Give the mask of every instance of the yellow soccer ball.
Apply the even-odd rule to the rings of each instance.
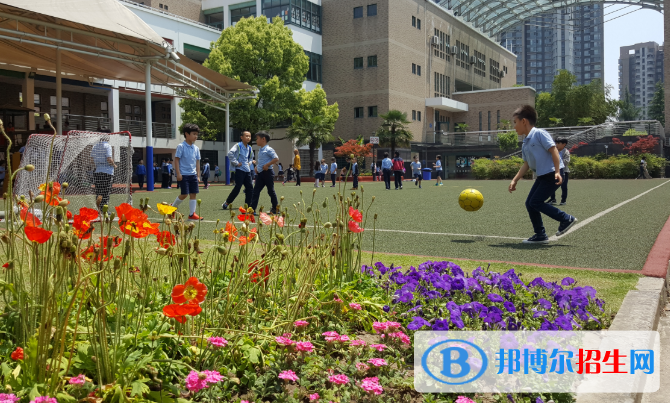
[[[461,208],[467,211],[476,211],[480,209],[483,205],[484,201],[483,195],[479,191],[475,189],[466,189],[460,193],[458,201]]]

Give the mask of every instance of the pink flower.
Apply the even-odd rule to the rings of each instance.
[[[456,399],[455,403],[476,403],[476,402],[469,398],[464,396],[458,396],[457,401]]]
[[[313,352],[314,347],[312,343],[308,341],[304,341],[306,342],[297,342],[296,345],[296,349],[299,351],[305,352],[309,352],[309,353]]]
[[[349,307],[355,310],[362,310],[362,308],[360,304],[355,303],[351,303],[350,302]]]
[[[264,213],[260,213],[259,217],[261,222],[265,225],[269,225],[271,224],[273,220],[272,219],[268,214]]]
[[[342,374],[338,374],[340,375],[336,375],[330,376],[328,380],[332,383],[338,384],[339,385],[343,385],[349,383],[349,379],[346,375]]]
[[[190,391],[194,392],[198,392],[199,390],[208,388],[212,384],[218,383],[223,379],[219,372],[206,370],[202,372],[191,371],[185,380],[186,388]]]
[[[282,336],[278,336],[277,338],[276,336],[276,341],[279,345],[286,346],[290,346],[294,344],[295,343],[294,341]]]
[[[240,403],[249,403],[249,401],[245,400],[241,400]]]
[[[225,338],[221,337],[210,337],[209,339],[208,337],[208,342],[215,347],[226,347],[228,343],[228,342]]]
[[[223,380],[223,378],[219,372],[215,371],[206,370],[202,372],[206,375],[206,382],[212,384],[218,383],[219,382]]]
[[[338,303],[343,303],[343,301],[337,297],[336,298],[335,296],[334,301]]]
[[[383,389],[381,385],[380,386],[379,381],[377,377],[372,377],[363,379],[361,384],[361,388],[365,390],[366,392],[376,394],[374,395],[379,395],[383,393]]]
[[[322,333],[322,336],[331,337],[337,337],[340,335],[337,332],[333,331],[329,331]]]
[[[312,401],[317,401],[320,397],[318,393],[314,393],[314,394],[309,395],[309,400]]]
[[[379,358],[371,358],[373,359],[369,359],[367,362],[377,367],[386,366],[387,364],[386,360]]]
[[[330,343],[335,342],[333,341],[337,341],[339,340],[339,336],[334,337],[330,336],[326,337],[325,336],[325,340]]]
[[[352,340],[350,344],[352,346],[365,346],[366,344],[367,343],[363,340],[359,339],[355,340]]]
[[[294,326],[297,328],[303,328],[309,325],[310,324],[306,321],[300,320],[294,322]]]
[[[350,341],[350,340],[349,336],[345,335],[340,335],[337,341],[344,343]]]
[[[289,381],[295,381],[299,380],[299,378],[295,373],[295,372],[291,370],[287,370],[282,372],[278,375],[278,378],[283,379]]]
[[[57,403],[57,399],[56,398],[52,398],[48,396],[38,396],[33,400],[29,403]]]
[[[75,385],[80,386],[85,384],[86,380],[85,381],[85,376],[82,374],[81,374],[76,377],[73,377],[69,379],[69,383],[72,385]]]
[[[0,403],[17,403],[20,399],[13,394],[8,394],[0,393]]]
[[[370,347],[377,350],[377,351],[382,352],[387,348],[387,346],[383,344],[371,344]]]
[[[396,338],[400,340],[403,344],[410,345],[411,343],[411,339],[407,335],[402,332],[398,331],[400,332],[390,333],[389,332],[388,336],[395,339]]]
[[[401,324],[397,322],[386,321],[388,322],[385,322],[386,327],[389,332],[393,332],[398,330],[399,328],[400,330]]]
[[[370,367],[366,364],[361,362],[357,362],[359,363],[356,363],[356,367],[358,371],[363,372],[368,371]]]
[[[386,322],[383,323],[379,322],[373,322],[373,329],[378,332],[381,333],[382,333],[386,330],[387,326]]]
[[[286,338],[290,338],[289,339],[293,336],[292,335],[291,333],[284,333],[282,336]]]

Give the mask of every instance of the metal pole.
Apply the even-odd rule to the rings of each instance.
[[[154,191],[154,176],[153,165],[154,165],[152,129],[152,115],[151,92],[151,66],[150,62],[147,62],[145,68],[145,99],[146,121],[146,144],[145,149],[147,173],[147,191]]]
[[[56,107],[57,115],[56,124],[57,134],[62,135],[63,120],[62,105],[62,98],[61,59],[61,51],[59,46],[56,50],[56,96],[57,100]],[[58,36],[60,39],[60,31],[58,31]]]
[[[226,103],[225,118],[226,127],[225,128],[225,142],[226,146],[225,153],[226,151],[225,164],[225,171],[226,185],[230,185],[230,174],[231,176],[230,167],[230,162],[227,154],[230,149],[230,130],[229,115],[229,111],[230,97]]]

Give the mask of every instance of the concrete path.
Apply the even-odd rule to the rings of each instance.
[[[664,311],[661,315],[658,326],[658,330],[660,335],[661,347],[661,357],[660,370],[661,372],[660,387],[659,391],[649,394],[642,395],[641,403],[665,403],[670,402],[670,357],[665,356],[670,352],[670,302],[665,307]]]

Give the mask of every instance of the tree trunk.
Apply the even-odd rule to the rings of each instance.
[[[391,140],[391,158],[394,158],[395,156],[396,141],[395,138],[395,127],[392,127],[392,132],[391,130],[392,135]]]
[[[314,143],[310,143],[309,146],[309,151],[310,165],[309,164],[310,173],[314,168],[315,164],[314,163],[314,158],[315,148]]]

